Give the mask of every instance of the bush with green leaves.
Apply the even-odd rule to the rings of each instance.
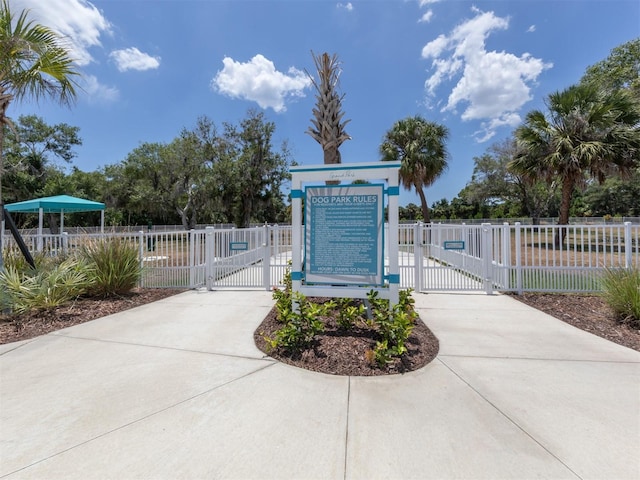
[[[298,352],[310,346],[316,336],[324,331],[325,325],[322,318],[331,315],[335,315],[337,326],[346,331],[360,326],[374,330],[379,339],[374,347],[365,353],[365,357],[369,363],[383,367],[408,351],[405,343],[411,334],[418,316],[414,308],[414,302],[411,289],[399,291],[399,302],[390,309],[388,300],[380,298],[378,291],[373,290],[368,293],[367,300],[369,311],[361,301],[348,298],[328,301],[321,304],[310,301],[301,293],[292,291],[290,268],[286,270],[282,284],[285,288],[273,288],[273,295],[278,321],[283,325],[270,337],[263,335],[265,341],[271,350],[282,349],[289,352]]]
[[[408,351],[404,344],[411,334],[418,316],[413,307],[414,301],[411,295],[412,289],[400,291],[399,303],[390,308],[388,300],[379,298],[378,291],[370,291],[367,297],[371,310],[372,325],[379,333],[382,339],[376,342],[372,357],[380,368]]]
[[[355,302],[349,298],[342,298],[337,301],[338,310],[336,322],[341,329],[348,330],[355,327],[359,322],[363,321],[366,311],[365,305],[360,302]]]
[[[294,352],[299,351],[311,345],[316,335],[324,331],[325,325],[321,318],[327,314],[329,310],[336,306],[335,302],[327,302],[320,304],[309,301],[304,295],[298,292],[292,292],[291,298],[295,306],[291,306],[287,309],[279,310],[279,321],[284,325],[276,331],[273,338],[265,337],[267,344],[273,349],[281,348],[290,352]]]
[[[137,286],[142,273],[137,246],[123,239],[112,239],[110,240],[98,240],[89,243],[82,247],[80,255],[85,259],[89,266],[88,274],[90,283],[90,287],[87,293],[91,296],[108,296],[125,294]]]
[[[615,313],[621,323],[625,323],[640,328],[640,269],[636,268],[629,269],[610,269],[606,271],[602,281],[605,300]]]
[[[14,266],[7,266],[0,274],[0,286],[4,291],[3,301],[6,307],[16,313],[23,313],[30,310],[39,309],[50,309],[64,304],[86,293],[90,283],[87,264],[79,258],[70,257],[58,264],[46,269],[42,269],[35,272],[21,272]]]

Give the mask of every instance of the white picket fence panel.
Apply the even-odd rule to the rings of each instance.
[[[572,225],[568,226],[499,225],[405,224],[398,226],[400,286],[421,291],[434,291],[575,292],[601,292],[600,279],[607,269],[640,268],[640,225],[628,223],[615,225]],[[47,255],[61,255],[72,252],[88,242],[106,238],[119,238],[136,245],[143,270],[140,286],[148,287],[224,289],[254,288],[269,289],[280,284],[291,260],[292,234],[290,226],[264,226],[245,229],[210,228],[187,231],[149,231],[95,234],[29,235],[23,238],[31,251]],[[559,229],[566,229],[566,240],[559,247],[554,247],[554,239]],[[12,238],[6,234],[3,243],[8,250],[17,248]],[[388,266],[387,252],[384,264]]]

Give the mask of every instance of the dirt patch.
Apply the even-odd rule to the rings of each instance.
[[[157,289],[141,288],[134,290],[128,294],[109,298],[80,298],[67,305],[44,311],[33,311],[18,315],[0,315],[0,344],[8,343],[28,339],[92,320],[132,308],[166,298],[180,293],[185,290],[167,289]]]

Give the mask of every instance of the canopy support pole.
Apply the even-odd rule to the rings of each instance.
[[[38,235],[38,240],[37,251],[42,253],[43,249],[43,209],[41,206],[39,209],[39,214]]]

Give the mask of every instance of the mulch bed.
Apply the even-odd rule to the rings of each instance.
[[[292,354],[279,350],[271,351],[263,336],[274,337],[275,333],[282,325],[277,319],[277,311],[274,307],[254,333],[254,341],[259,349],[278,361],[291,365],[313,371],[336,375],[361,376],[373,376],[406,373],[423,367],[435,358],[439,350],[439,341],[422,321],[418,319],[406,344],[408,352],[382,368],[367,362],[365,351],[373,349],[378,338],[373,330],[362,326],[347,330],[341,329],[332,317],[324,317],[325,331],[318,335],[310,348],[300,353]],[[327,299],[316,299],[320,301]]]

